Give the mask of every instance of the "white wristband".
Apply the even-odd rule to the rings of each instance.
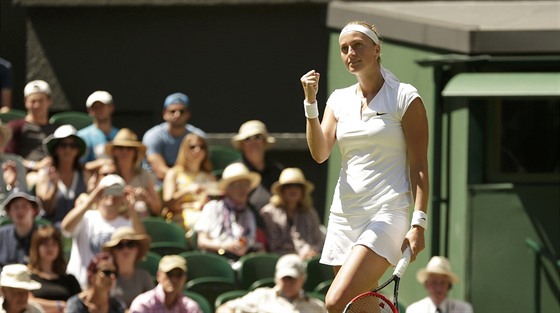
[[[306,118],[310,119],[317,118],[319,115],[317,103],[317,101],[316,101],[312,103],[308,103],[305,99],[304,101],[304,109]]]
[[[428,217],[426,213],[422,211],[418,210],[415,210],[413,213],[411,222],[411,226],[417,226],[415,225],[422,227],[423,229],[427,229],[428,221]]]

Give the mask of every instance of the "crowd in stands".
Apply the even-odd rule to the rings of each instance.
[[[325,312],[323,301],[305,296],[302,287],[305,281],[305,263],[321,253],[324,237],[319,216],[310,198],[315,185],[306,179],[303,169],[286,166],[268,157],[267,152],[275,142],[262,121],[252,120],[243,123],[231,140],[232,147],[240,152],[241,157],[227,166],[217,175],[212,164],[206,132],[189,124],[191,104],[188,95],[175,92],[163,99],[162,123],[152,127],[142,136],[112,123],[112,115],[116,109],[112,95],[106,91],[94,91],[85,101],[85,107],[92,120],[92,125],[79,129],[69,124],[58,125],[49,123],[49,110],[52,105],[51,88],[46,81],[36,80],[28,83],[23,90],[26,114],[23,118],[0,122],[0,159],[2,171],[0,178],[0,254],[1,286],[0,309],[27,308],[31,312],[203,312],[202,306],[184,293],[188,277],[188,263],[179,252],[159,256],[157,272],[151,273],[139,266],[146,258],[154,238],[143,224],[146,219],[161,219],[163,227],[179,226],[184,234],[185,249],[216,255],[228,261],[233,270],[238,270],[240,258],[251,253],[269,253],[290,258],[278,263],[275,284],[224,306],[221,310],[241,312],[234,307],[243,305],[254,308],[246,312],[261,312],[260,306],[278,305],[295,312],[300,308],[312,308],[313,312]],[[25,300],[18,301],[14,290],[26,295]],[[259,294],[266,295],[269,302],[259,303]],[[3,107],[2,112],[9,112],[11,107]]]

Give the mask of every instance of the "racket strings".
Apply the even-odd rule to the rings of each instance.
[[[391,301],[382,295],[377,293],[368,293],[354,299],[346,308],[345,313],[397,313],[397,311],[394,307]]]

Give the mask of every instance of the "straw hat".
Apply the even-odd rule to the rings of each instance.
[[[78,158],[82,156],[85,152],[86,148],[86,143],[82,138],[77,135],[77,130],[71,125],[67,124],[61,126],[56,129],[54,133],[50,135],[43,140],[43,148],[45,152],[49,155],[54,155],[54,150],[57,144],[62,140],[67,138],[71,138],[75,141],[79,148]]]
[[[306,180],[302,171],[298,168],[285,168],[281,173],[278,181],[272,184],[271,190],[273,194],[279,195],[282,186],[288,184],[300,184],[304,186],[304,193],[311,193],[314,189],[314,184]]]
[[[143,258],[149,249],[150,239],[147,235],[143,234],[139,234],[135,232],[133,228],[127,226],[123,226],[116,229],[113,233],[110,240],[103,245],[103,251],[108,252],[113,248],[117,246],[121,241],[134,241],[138,243],[139,251],[137,256],[137,260]]]
[[[251,184],[250,189],[252,190],[258,186],[261,180],[259,173],[249,171],[247,167],[243,163],[237,162],[229,165],[225,168],[222,174],[222,177],[218,184],[218,188],[223,191],[227,188],[227,186],[233,182],[244,179],[250,180]]]
[[[4,148],[12,138],[12,129],[7,125],[2,123],[2,121],[0,121],[0,134],[1,138],[0,145],[0,149]]]
[[[429,274],[440,274],[448,276],[452,284],[458,283],[459,278],[456,274],[452,272],[451,267],[449,260],[445,257],[441,256],[433,256],[428,263],[426,267],[419,270],[416,275],[417,280],[422,284],[424,284],[428,278]]]
[[[20,264],[10,264],[4,266],[0,275],[0,286],[5,287],[21,289],[28,290],[36,290],[41,288],[41,283],[38,282],[31,279],[30,273],[26,265]]]
[[[259,134],[264,136],[266,142],[268,146],[276,142],[276,138],[269,136],[269,134],[265,124],[258,120],[251,120],[242,124],[239,129],[238,133],[232,139],[232,144],[236,149],[240,149],[241,143],[244,140],[252,136],[259,135]]]
[[[112,142],[105,144],[105,153],[108,155],[112,155],[112,149],[116,146],[128,147],[132,147],[136,149],[138,153],[137,157],[136,166],[139,166],[145,156],[146,150],[146,146],[142,144],[142,142],[138,140],[138,136],[131,130],[127,128],[121,128],[117,133],[114,138]]]

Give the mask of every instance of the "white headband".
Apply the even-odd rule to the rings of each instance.
[[[342,30],[339,37],[339,41],[342,35],[352,31],[355,31],[360,32],[368,36],[375,44],[379,44],[379,40],[376,34],[370,29],[362,25],[358,24],[350,24],[346,26],[342,29]]]

